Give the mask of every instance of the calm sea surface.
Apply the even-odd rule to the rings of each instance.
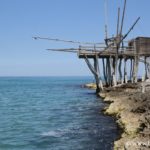
[[[114,120],[110,117],[102,114],[101,110],[105,105],[100,99],[96,97],[93,90],[86,89],[81,87],[82,84],[93,81],[87,77],[10,77],[1,77],[0,80],[0,150],[111,150],[113,141],[118,137],[118,130]]]

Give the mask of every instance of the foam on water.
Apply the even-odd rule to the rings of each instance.
[[[49,131],[48,132],[44,132],[40,135],[42,136],[47,137],[61,137],[62,135],[62,133],[57,131]]]

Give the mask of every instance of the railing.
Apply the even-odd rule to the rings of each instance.
[[[113,46],[109,47],[109,48],[103,45],[104,46],[79,46],[79,50],[78,55],[86,55],[84,54],[90,55],[101,54],[101,55],[103,54],[110,55],[108,54],[112,55],[116,55],[117,51],[116,52],[117,47],[115,46]],[[129,54],[133,55],[135,54],[135,50],[134,47],[130,46],[125,46],[120,48],[119,49],[118,54],[121,55],[119,54],[124,54],[131,55]]]

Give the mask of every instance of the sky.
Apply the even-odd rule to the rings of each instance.
[[[90,72],[83,59],[78,59],[76,54],[53,52],[47,51],[48,48],[70,48],[75,47],[76,49],[79,45],[68,44],[68,43],[55,42],[44,40],[35,40],[31,37],[35,36],[48,37],[69,40],[95,42],[103,42],[105,35],[104,31],[105,19],[104,0],[0,0],[0,76],[88,76],[92,74]],[[131,33],[128,38],[129,39],[139,36],[150,36],[150,29],[149,12],[150,0],[127,0],[127,6],[124,26],[123,29],[123,33],[126,33],[127,31],[138,17],[142,17],[140,21]],[[123,0],[108,0],[108,32],[110,36],[116,33],[117,8],[120,6],[122,10],[123,4]]]

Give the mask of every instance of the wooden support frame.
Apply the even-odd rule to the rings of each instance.
[[[103,90],[103,86],[102,81],[100,75],[99,65],[98,61],[98,57],[96,54],[95,57],[93,60],[94,60],[94,65],[93,67],[86,55],[85,56],[85,62],[86,62],[88,67],[89,67],[90,70],[93,74],[95,78],[96,84],[96,93],[98,93]]]

